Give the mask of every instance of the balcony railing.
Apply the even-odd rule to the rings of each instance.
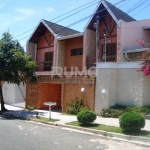
[[[44,61],[42,62],[37,62],[37,66],[35,70],[36,71],[51,71],[52,69],[53,62],[51,61]]]

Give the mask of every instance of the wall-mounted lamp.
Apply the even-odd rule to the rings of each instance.
[[[81,92],[85,92],[85,88],[81,88]]]
[[[102,89],[101,92],[103,94],[107,93],[108,92],[104,89]]]

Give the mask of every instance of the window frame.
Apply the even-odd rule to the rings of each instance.
[[[70,57],[71,56],[78,56],[83,55],[83,48],[73,48],[75,49],[71,49]]]
[[[108,43],[110,44],[106,44],[106,62],[116,62],[117,50],[117,44],[115,43]],[[114,51],[111,50],[111,46],[114,46]],[[103,48],[104,45],[102,45],[102,52],[104,52],[104,48],[103,50],[104,46]],[[103,56],[103,53],[102,54]],[[113,59],[113,60],[112,61],[112,59]]]
[[[43,67],[44,71],[51,71],[52,70],[53,62],[53,52],[45,52],[44,56],[44,60]]]

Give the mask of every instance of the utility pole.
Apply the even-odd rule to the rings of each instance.
[[[96,31],[96,61],[97,63],[100,62],[100,32],[99,23],[100,25],[99,20],[99,16],[96,16],[96,21],[95,25]]]
[[[103,61],[106,62],[106,27],[107,26],[103,27],[103,40],[104,38],[103,47]]]

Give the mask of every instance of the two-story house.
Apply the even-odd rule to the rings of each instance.
[[[37,83],[31,84],[27,82],[26,89],[26,98],[27,100],[26,105],[35,105],[37,109],[42,109],[46,107],[43,103],[46,102],[57,102],[57,107],[62,107],[62,111],[65,112],[67,103],[73,100],[77,97],[80,99],[83,98],[86,105],[88,105],[91,110],[95,110],[95,108],[100,106],[101,100],[97,100],[104,97],[98,95],[102,92],[98,85],[104,81],[102,78],[97,80],[96,74],[95,65],[98,66],[99,63],[96,63],[97,51],[97,44],[99,44],[99,57],[101,61],[104,61],[104,56],[106,52],[106,62],[116,62],[129,61],[128,56],[127,58],[131,46],[127,49],[127,44],[125,39],[127,39],[126,34],[127,32],[123,29],[126,24],[136,24],[136,20],[125,13],[115,6],[111,4],[106,0],[102,0],[98,5],[94,13],[89,20],[85,28],[83,33],[62,26],[42,19],[31,36],[28,41],[26,49],[27,55],[31,55],[33,59],[37,63],[36,72],[40,77]],[[97,15],[99,19],[99,29],[96,33],[95,25]],[[99,42],[96,42],[97,38],[96,36],[97,32],[99,35]],[[150,28],[145,28],[146,31]],[[107,48],[105,53],[104,48]],[[97,84],[95,87],[95,81]],[[111,94],[113,95],[113,91]]]
[[[40,77],[37,83],[33,84],[27,83],[26,88],[27,89],[26,93],[27,105],[35,105],[37,109],[42,109],[46,107],[43,103],[46,102],[56,102],[58,107],[62,107],[62,111],[65,112],[66,104],[71,101],[78,97],[79,99],[84,98],[84,103],[89,106],[93,111],[94,107],[94,80],[89,77],[91,76],[85,75],[82,71],[85,66],[83,59],[84,55],[83,42],[83,33],[79,33],[79,32],[59,25],[45,20],[42,20],[39,24],[36,29],[31,36],[27,44],[27,54],[32,56],[33,60],[35,60],[37,64],[36,72]],[[84,91],[81,90],[84,89]]]

